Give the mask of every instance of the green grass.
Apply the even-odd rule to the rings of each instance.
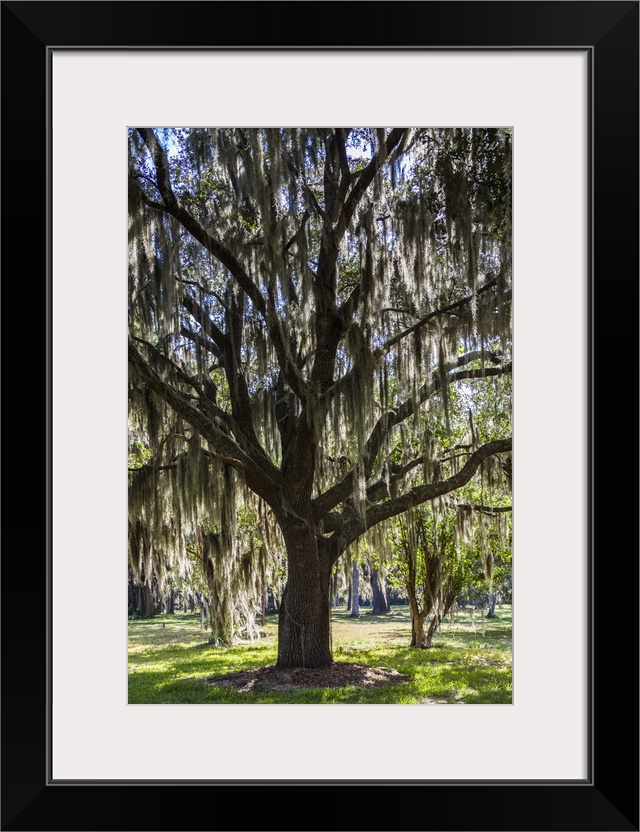
[[[149,620],[129,620],[129,704],[261,704],[268,703],[291,704],[333,703],[372,704],[403,704],[426,703],[449,704],[512,704],[512,623],[510,606],[497,607],[497,619],[486,619],[483,637],[479,617],[475,628],[461,613],[453,624],[445,623],[435,634],[431,650],[417,650],[409,647],[411,629],[408,607],[394,607],[392,616],[374,616],[365,612],[355,620],[344,610],[333,611],[332,638],[334,660],[394,669],[410,677],[408,681],[381,687],[321,689],[245,693],[205,683],[205,678],[276,663],[277,616],[268,616],[260,641],[223,648],[208,644],[208,632],[200,630],[199,613],[161,615]]]

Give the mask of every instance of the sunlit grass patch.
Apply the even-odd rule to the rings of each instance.
[[[229,647],[218,647],[208,643],[209,633],[201,630],[198,614],[163,615],[150,620],[130,620],[129,625],[129,704],[421,704],[512,704],[511,608],[505,607],[498,609],[498,618],[485,622],[485,635],[463,620],[443,625],[434,638],[433,646],[430,650],[410,649],[410,619],[406,606],[390,616],[373,616],[363,613],[360,618],[351,618],[345,610],[333,611],[332,640],[334,660],[394,670],[409,677],[408,681],[378,687],[312,688],[307,689],[243,692],[205,682],[208,678],[275,664],[277,656],[277,618],[268,616],[262,639]]]

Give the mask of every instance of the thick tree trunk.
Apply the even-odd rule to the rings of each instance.
[[[488,613],[488,618],[496,618],[496,614],[497,592],[493,592],[490,597],[490,605]]]
[[[378,569],[373,569],[371,576],[371,584],[373,596],[372,605],[372,613],[375,615],[384,615],[390,613],[390,606],[387,593],[386,588],[380,581]]]
[[[320,554],[315,536],[308,526],[299,524],[283,529],[287,555],[287,581],[280,605],[279,618],[277,666],[282,668],[301,667],[329,667],[332,663],[330,636],[330,607],[329,603],[330,565],[328,559]]]

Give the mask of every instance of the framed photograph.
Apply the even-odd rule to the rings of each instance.
[[[3,830],[342,829],[541,830],[638,830],[638,584],[637,531],[636,469],[629,459],[629,434],[637,437],[636,386],[629,392],[629,355],[637,354],[638,262],[638,2],[283,2],[2,2],[4,253],[5,309],[10,311],[5,366],[10,435],[24,438],[7,465],[7,541],[3,562]],[[335,704],[331,707],[177,703],[131,704],[126,691],[127,455],[127,136],[133,127],[154,155],[152,127],[336,127],[375,127],[393,152],[393,124],[432,128],[501,128],[513,146],[513,700],[507,704]],[[34,505],[44,533],[36,537],[15,518],[31,517]]]

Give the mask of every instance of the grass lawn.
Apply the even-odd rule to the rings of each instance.
[[[394,607],[391,616],[373,616],[363,608],[360,618],[354,620],[345,609],[333,610],[332,639],[334,660],[393,669],[410,677],[408,681],[377,687],[318,688],[286,691],[242,692],[205,683],[205,678],[276,663],[277,616],[268,616],[260,641],[224,648],[208,644],[208,631],[201,631],[199,613],[160,615],[151,620],[129,620],[129,704],[314,704],[321,703],[384,704],[512,704],[512,622],[510,606],[497,607],[497,619],[485,619],[485,635],[478,615],[474,627],[468,616],[458,612],[455,622],[446,622],[435,634],[432,649],[426,650],[409,648],[411,629],[408,607]]]

